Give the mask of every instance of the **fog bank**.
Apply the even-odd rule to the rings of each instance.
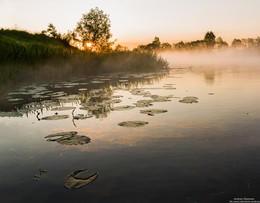
[[[201,51],[182,51],[164,52],[159,55],[165,59],[169,62],[170,68],[174,68],[195,67],[238,67],[260,67],[260,51],[258,50],[233,49],[228,49],[221,50]]]

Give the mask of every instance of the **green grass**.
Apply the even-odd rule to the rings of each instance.
[[[8,30],[0,29],[0,60],[1,64],[5,63],[14,62],[23,62],[30,63],[38,61],[42,59],[61,58],[66,58],[70,56],[76,49],[72,47],[62,40],[51,38],[43,34],[31,34],[27,32],[23,31],[13,30]]]
[[[153,71],[168,67],[168,63],[152,53],[148,53],[129,51],[111,51],[102,53],[90,52],[83,52],[71,46],[66,42],[62,40],[49,37],[43,34],[31,34],[25,31],[11,30],[0,29],[0,82],[8,80],[27,71],[32,72],[32,70],[40,70],[44,72],[49,72],[54,75],[59,74],[64,70],[64,73],[71,75],[95,74],[107,72],[122,72],[126,71],[143,72]],[[66,70],[62,67],[66,67]]]

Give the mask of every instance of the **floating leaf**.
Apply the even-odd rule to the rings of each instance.
[[[72,173],[67,176],[64,182],[64,186],[68,189],[77,189],[87,185],[95,180],[98,176],[98,172],[97,172],[90,176],[86,178],[81,178],[75,177],[82,172],[86,172],[89,170],[85,169],[80,169],[82,170],[78,170]]]
[[[189,97],[185,97],[181,100],[178,101],[181,103],[198,103],[198,98],[193,96],[187,96]]]
[[[41,118],[41,120],[58,120],[70,118],[69,117],[68,115],[52,115],[54,116],[49,116]]]
[[[152,106],[152,102],[153,104],[154,100],[140,100],[138,101],[136,102],[138,103],[133,103],[137,106],[135,107],[145,107]]]
[[[81,120],[93,117],[92,115],[76,114],[78,115],[72,117],[76,120]]]
[[[114,107],[110,110],[116,111],[129,110],[134,109],[132,108],[136,108],[134,106],[130,106],[126,105],[128,106],[122,106]]]
[[[128,127],[140,127],[144,126],[148,124],[148,122],[142,121],[124,121],[126,122],[121,122],[118,124],[119,126]]]
[[[144,110],[140,110],[140,113],[145,114],[152,116],[155,114],[158,114],[167,112],[167,110],[161,109],[146,109]]]
[[[81,144],[81,145],[89,143],[91,139],[88,137],[81,135],[77,135],[77,132],[75,131],[70,131],[68,132],[63,132],[52,134],[49,135],[44,138],[50,138],[46,140],[49,141],[56,141],[61,144],[68,145],[76,145]]]

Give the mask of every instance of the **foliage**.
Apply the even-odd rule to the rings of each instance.
[[[108,15],[103,12],[105,11],[99,9],[97,6],[95,9],[91,9],[88,14],[83,14],[81,20],[78,22],[77,27],[75,30],[76,37],[82,44],[84,47],[87,43],[91,43],[93,44],[92,49],[95,51],[102,51],[108,49],[111,45],[113,43],[109,42],[109,41],[112,36],[110,29],[111,25],[110,20]]]
[[[31,34],[27,32],[23,31],[13,30],[6,30],[2,29],[0,32],[0,60],[1,64],[11,62],[33,62],[42,59],[61,58],[65,58],[69,57],[72,53],[76,51],[73,47],[69,46],[65,46],[62,40],[49,37],[43,34]]]
[[[47,36],[60,39],[61,38],[61,34],[58,33],[55,26],[51,23],[48,25],[48,27],[46,31],[44,30],[43,29],[42,34],[46,34]]]
[[[163,43],[161,45],[161,50],[165,51],[170,50],[172,50],[172,45],[167,42]]]
[[[145,52],[155,52],[160,51],[171,50],[172,48],[172,46],[168,43],[161,43],[159,37],[157,37],[155,36],[154,40],[150,43],[146,45],[140,45],[135,49],[136,51]]]
[[[204,41],[205,41],[208,48],[213,48],[216,42],[215,40],[216,38],[215,34],[211,31],[210,31],[206,33],[204,37]]]
[[[224,48],[228,47],[228,43],[224,41],[223,40],[221,37],[218,37],[216,40],[216,44],[217,48]]]
[[[234,39],[232,42],[232,47],[240,47],[242,45],[242,41],[239,39]]]
[[[78,73],[79,75],[86,74],[92,74],[101,72],[130,71],[152,71],[168,67],[168,63],[156,55],[151,53],[145,53],[129,51],[126,48],[118,44],[114,51],[106,52],[83,52],[73,47],[64,46],[63,40],[53,38],[43,34],[31,34],[25,31],[7,30],[2,29],[0,32],[0,83],[21,74],[23,72],[43,66],[47,66],[46,71],[46,75],[52,73],[63,72],[72,75]],[[69,68],[65,72],[65,66]]]

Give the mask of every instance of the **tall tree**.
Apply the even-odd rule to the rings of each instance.
[[[232,42],[232,47],[238,47],[242,46],[242,41],[239,39],[234,39]]]
[[[170,44],[167,42],[161,44],[161,49],[164,50],[169,50],[167,51],[172,50],[172,48],[171,44]]]
[[[221,37],[218,37],[216,40],[217,49],[218,48],[224,48],[228,47],[228,43],[224,41],[223,40]]]
[[[106,49],[111,46],[112,43],[110,42],[109,41],[112,36],[111,32],[110,31],[111,23],[109,17],[109,15],[104,13],[104,11],[99,9],[97,6],[95,9],[90,9],[89,13],[83,14],[81,19],[78,23],[75,32],[79,38],[79,39],[82,43],[82,46],[85,47],[87,43],[91,43],[92,45],[92,49],[96,51],[101,51]]]
[[[60,38],[61,36],[57,31],[55,26],[54,26],[51,22],[48,26],[47,30],[43,30],[42,33],[54,38]]]
[[[211,31],[210,31],[206,33],[204,37],[204,41],[206,42],[208,48],[213,48],[216,42],[215,41],[216,37],[214,33]]]

